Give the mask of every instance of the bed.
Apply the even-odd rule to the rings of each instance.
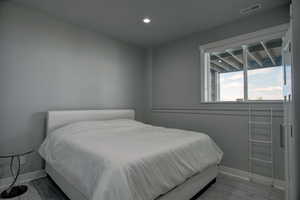
[[[205,134],[187,131],[152,126],[135,121],[135,115],[134,110],[84,110],[80,111],[49,111],[47,122],[47,136],[39,150],[40,155],[46,160],[46,172],[71,200],[181,200],[194,198],[210,185],[215,182],[218,171],[218,165],[222,158],[223,154],[214,141]]]

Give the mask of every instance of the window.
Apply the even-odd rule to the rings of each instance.
[[[275,27],[225,40],[204,45],[200,47],[201,53],[201,85],[201,93],[202,101],[211,102],[235,101],[239,102],[248,101],[274,101],[283,99],[283,80],[282,57],[282,50],[283,36],[287,29],[286,25]]]

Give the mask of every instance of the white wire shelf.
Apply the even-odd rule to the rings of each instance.
[[[265,115],[257,117],[257,110],[255,106],[249,105],[248,134],[248,142],[249,146],[248,147],[249,155],[248,160],[249,158],[249,170],[251,174],[251,177],[254,173],[253,172],[253,162],[263,163],[267,164],[265,168],[271,172],[272,180],[272,186],[274,182],[274,165],[273,158],[274,160],[273,153],[273,113],[272,108],[268,109],[263,109]],[[256,149],[259,150],[260,154],[271,153],[269,154],[271,155],[266,158],[259,158],[257,153],[254,153]],[[255,138],[254,135],[265,135],[267,132],[268,138]],[[262,150],[266,153],[261,152],[258,148],[262,148],[260,147],[264,147],[265,150]],[[257,146],[252,144],[257,144],[255,143],[259,144],[259,147],[258,147]],[[267,130],[263,132],[262,132],[261,129]]]
[[[253,121],[249,121],[249,124],[253,124],[262,125],[271,125],[271,123],[267,122],[263,122]]]
[[[271,160],[265,160],[252,157],[249,159],[256,161],[270,164],[273,164],[273,161]]]
[[[260,140],[250,139],[249,141],[251,142],[258,143],[271,144],[272,142],[273,141],[264,140]]]

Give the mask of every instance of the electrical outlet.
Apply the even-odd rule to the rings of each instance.
[[[26,163],[26,157],[25,156],[21,156],[20,159],[20,164],[23,165]]]

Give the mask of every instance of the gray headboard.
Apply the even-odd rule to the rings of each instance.
[[[101,120],[122,119],[135,119],[135,114],[134,110],[130,109],[109,109],[105,110],[78,110],[52,111],[48,111],[47,120],[47,134],[58,128],[68,124],[81,121],[97,120]]]

